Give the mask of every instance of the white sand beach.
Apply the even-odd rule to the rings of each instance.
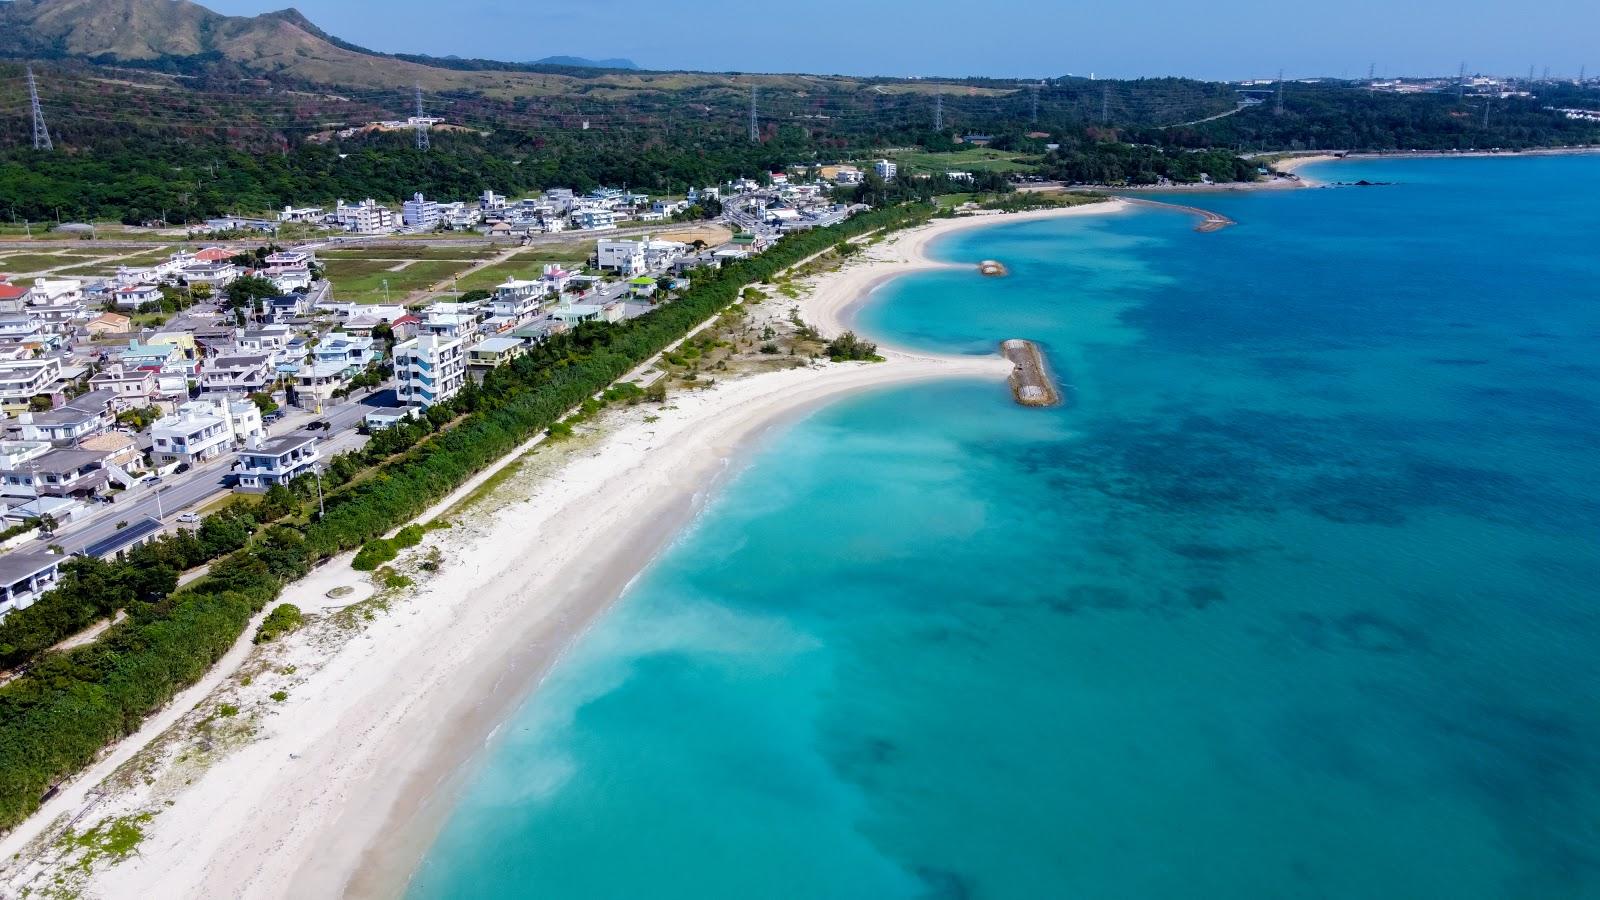
[[[102,781],[72,784],[69,803],[54,804],[0,845],[9,859],[0,869],[0,893],[47,880],[64,855],[46,842],[66,817],[77,817],[79,829],[115,818],[149,814],[138,850],[121,861],[92,866],[81,887],[85,897],[284,897],[395,896],[438,831],[461,779],[496,727],[573,642],[700,509],[719,478],[736,469],[762,434],[831,400],[862,390],[943,378],[987,378],[1000,392],[1012,366],[998,356],[947,357],[883,347],[885,363],[826,363],[720,380],[708,389],[674,391],[663,405],[645,404],[606,412],[592,441],[569,450],[544,449],[443,530],[432,531],[413,555],[432,554],[438,571],[418,572],[416,587],[399,591],[385,610],[345,609],[376,590],[343,556],[286,589],[282,600],[329,621],[342,614],[355,622],[339,642],[313,640],[306,632],[229,659],[208,682],[209,695],[163,715],[191,729],[183,739],[114,749],[119,759],[135,760]],[[818,277],[797,304],[804,319],[829,337],[846,329],[849,310],[887,278],[938,265],[925,255],[930,241],[960,229],[1053,216],[1105,215],[1127,208],[1117,201],[1046,212],[941,220],[872,245],[840,271]],[[440,515],[491,475],[487,471],[431,512]],[[217,736],[194,751],[194,729]],[[539,471],[539,460],[559,454],[559,462]]]

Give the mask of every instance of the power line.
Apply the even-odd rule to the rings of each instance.
[[[53,150],[53,144],[43,114],[38,94],[37,84],[31,65],[27,70],[27,79],[30,99],[32,118],[32,142],[34,150]]]
[[[750,90],[749,127],[749,138],[751,142],[759,142],[758,99],[758,88],[753,82]]]
[[[416,145],[418,150],[424,152],[428,151],[431,145],[429,124],[424,119],[425,114],[423,106],[423,99],[420,84],[417,84],[415,89],[416,111]]]

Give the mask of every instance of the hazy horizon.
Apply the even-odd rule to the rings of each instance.
[[[436,4],[405,0],[377,4],[347,0],[296,0],[296,7],[321,28],[342,39],[379,51],[528,62],[551,55],[628,59],[645,69],[860,75],[1029,78],[1071,75],[1113,78],[1181,76],[1215,80],[1285,77],[1364,77],[1370,68],[1380,76],[1454,75],[1463,61],[1469,73],[1515,75],[1548,70],[1552,77],[1575,77],[1585,65],[1600,75],[1600,57],[1589,66],[1593,43],[1583,37],[1600,29],[1600,4],[1547,0],[1509,17],[1484,0],[1421,0],[1402,9],[1378,0],[1353,0],[1335,8],[1269,4],[1253,0],[1229,0],[1205,5],[1166,0],[1130,0],[1116,5],[1113,19],[1093,8],[1037,8],[1023,0],[997,0],[979,22],[964,13],[972,7],[943,0],[884,0],[852,6],[850,21],[761,13],[725,0],[708,0],[689,14],[666,14],[637,0],[604,0],[541,10],[536,19],[524,8],[494,0],[459,0],[442,17]],[[221,13],[251,15],[282,8],[284,0],[200,0]]]

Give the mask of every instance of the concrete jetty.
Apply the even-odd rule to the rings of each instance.
[[[1061,401],[1061,395],[1048,373],[1041,353],[1036,344],[1025,339],[1009,339],[1001,343],[1001,353],[1015,366],[1009,381],[1016,402],[1022,405],[1040,407],[1058,405]]]

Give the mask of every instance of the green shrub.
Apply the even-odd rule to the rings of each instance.
[[[374,571],[381,565],[396,558],[400,548],[392,541],[380,538],[376,538],[365,543],[352,560],[352,568],[358,571]]]
[[[303,616],[300,610],[292,604],[285,603],[277,606],[265,617],[254,639],[254,643],[259,644],[270,642],[299,628],[303,621]]]
[[[277,702],[282,702],[287,699],[288,695],[284,690],[278,690],[269,695],[271,699]]]

